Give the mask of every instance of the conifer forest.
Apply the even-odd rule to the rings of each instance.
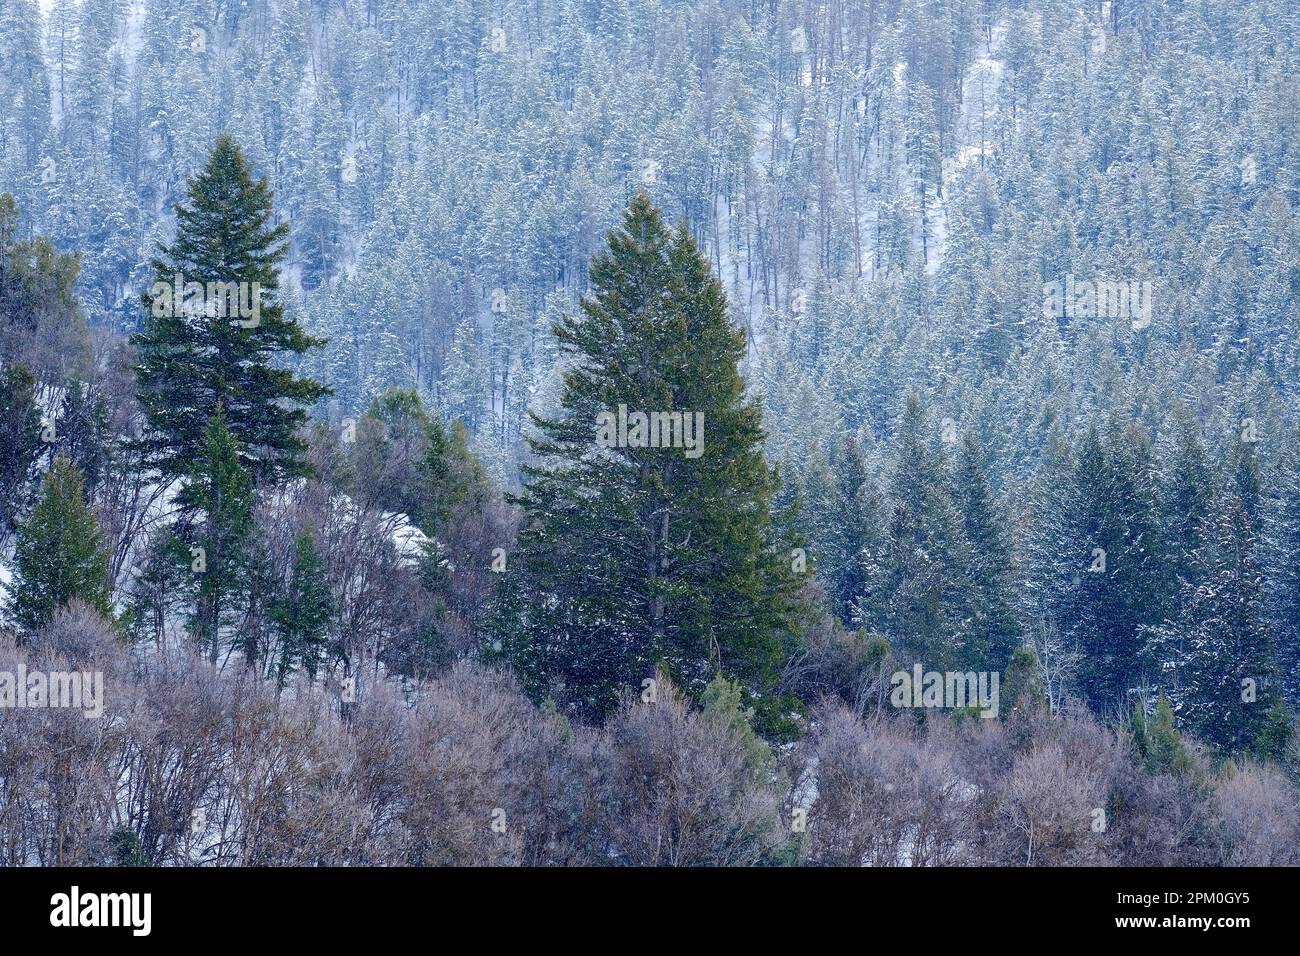
[[[1292,0],[0,0],[0,867],[403,866],[1257,867],[1300,866],[1300,5]]]

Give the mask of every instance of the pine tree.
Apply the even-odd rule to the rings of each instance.
[[[1135,705],[1132,727],[1132,738],[1135,749],[1149,773],[1185,773],[1193,768],[1193,762],[1179,733],[1175,726],[1173,710],[1168,698],[1162,693],[1157,702],[1154,714],[1148,715],[1141,700]]]
[[[852,623],[857,605],[874,606],[882,556],[883,542],[881,528],[884,505],[876,481],[868,474],[862,449],[856,439],[849,436],[844,439],[835,463],[835,484],[831,496],[831,512],[827,530],[827,558],[817,570],[829,580],[828,589],[837,615],[847,624]]]
[[[150,864],[141,844],[139,837],[131,828],[123,826],[113,830],[108,839],[108,847],[114,867],[145,867]]]
[[[38,389],[58,386],[88,367],[90,355],[90,340],[78,294],[79,260],[77,254],[60,252],[48,237],[38,235],[28,240],[17,240],[22,224],[13,196],[0,192],[0,365],[23,364],[32,375]]]
[[[521,572],[512,572],[509,561],[494,589],[484,625],[480,653],[483,659],[490,664],[507,664],[524,690],[536,704],[547,698],[546,654],[551,640],[545,629],[551,615],[538,615],[529,600],[529,588]]]
[[[419,473],[420,463],[435,433],[441,433],[441,423],[435,424],[414,389],[392,388],[375,397],[366,413],[357,424],[353,460],[355,476],[351,493],[359,501],[389,511],[405,513],[418,520],[422,502]]]
[[[1234,434],[1228,464],[1228,481],[1235,495],[1240,499],[1248,517],[1254,523],[1259,521],[1259,505],[1262,494],[1262,485],[1259,460],[1256,450],[1258,441],[1253,424],[1245,420]]]
[[[280,644],[275,676],[278,686],[284,688],[290,674],[301,669],[314,681],[321,660],[334,608],[333,598],[326,566],[312,534],[306,530],[296,537],[294,547],[294,561],[286,593],[274,601],[271,608],[271,620]]]
[[[436,416],[430,417],[426,449],[418,464],[420,479],[420,504],[414,516],[426,534],[438,534],[460,509],[469,508],[480,512],[487,503],[489,480],[482,464],[469,449],[469,437],[465,424],[454,419],[448,427]]]
[[[167,622],[190,596],[193,579],[191,570],[192,558],[189,548],[170,525],[159,528],[149,537],[139,571],[131,583],[128,619],[133,639],[137,641],[151,640],[160,647],[167,636]]]
[[[971,625],[971,649],[968,662],[982,664],[984,669],[997,670],[1005,665],[1020,642],[1020,628],[1012,606],[1015,576],[1009,528],[987,477],[983,453],[973,431],[963,436],[955,474],[955,493],[962,516],[965,536],[969,544],[970,563],[965,575],[972,584],[974,619]]]
[[[777,542],[770,506],[779,481],[763,459],[760,409],[745,399],[737,364],[744,351],[744,336],[729,320],[724,293],[686,228],[669,229],[643,192],[637,194],[591,270],[592,293],[583,303],[581,316],[563,317],[555,332],[570,360],[559,417],[533,420],[539,434],[528,441],[537,461],[523,469],[529,481],[517,499],[526,512],[519,557],[531,595],[530,653],[578,711],[603,714],[615,704],[617,686],[638,684],[660,664],[676,682],[698,695],[717,669],[739,677],[753,694],[768,690],[774,683],[792,625],[793,574]],[[656,447],[637,415],[680,414],[675,434],[663,420]]]
[[[706,687],[700,697],[702,719],[736,734],[744,749],[746,770],[760,780],[770,779],[774,766],[773,754],[769,745],[753,729],[754,710],[745,706],[745,688],[737,681],[729,680],[719,673]]]
[[[1243,503],[1235,496],[1220,503],[1202,531],[1206,542],[1197,554],[1193,581],[1185,582],[1178,617],[1153,630],[1170,686],[1168,694],[1180,724],[1202,739],[1229,753],[1237,753],[1249,747],[1259,735],[1278,693],[1275,654],[1275,638],[1265,619],[1262,577],[1256,567],[1253,551],[1255,539]]]
[[[932,446],[927,425],[928,413],[919,394],[909,394],[897,431],[897,457],[890,483],[890,500],[892,504],[877,617],[864,605],[867,625],[881,623],[891,645],[928,669],[974,662],[980,651],[972,643],[974,593],[968,573],[972,565],[970,547],[964,532],[963,517],[953,496],[953,485],[946,458]]]
[[[41,450],[41,417],[35,402],[35,379],[23,365],[12,363],[0,370],[0,434],[5,438],[0,444],[0,545],[8,540],[27,495],[28,480]]]
[[[1190,580],[1195,554],[1203,543],[1200,536],[1204,520],[1208,517],[1214,496],[1214,472],[1207,461],[1196,422],[1181,405],[1176,413],[1174,442],[1166,472],[1161,502],[1166,543],[1173,589],[1177,589],[1179,580]]]
[[[253,529],[253,481],[239,459],[237,442],[227,426],[223,406],[218,405],[205,431],[205,443],[190,471],[188,481],[178,497],[182,510],[180,537],[191,547],[191,569],[198,579],[190,623],[197,646],[215,663],[223,647],[223,635],[239,609],[246,590],[247,550]]]
[[[66,385],[57,423],[56,434],[60,446],[77,465],[85,479],[88,493],[92,495],[108,474],[111,447],[110,410],[104,397],[93,392],[87,384],[71,379]]]
[[[465,318],[455,330],[442,373],[444,399],[438,403],[445,407],[449,415],[464,422],[472,434],[476,431],[487,402],[486,365],[479,342],[479,334],[470,318]]]
[[[1011,652],[1005,665],[1005,682],[1002,694],[1002,716],[1008,718],[1016,715],[1026,716],[1046,708],[1048,704],[1047,696],[1043,685],[1041,663],[1033,646],[1020,645]]]
[[[108,574],[109,555],[96,519],[83,497],[83,478],[74,464],[65,456],[59,455],[43,481],[39,500],[19,528],[14,564],[14,578],[10,588],[10,613],[22,631],[29,633],[41,627],[71,599],[78,598],[107,618],[112,618],[111,585]]]
[[[255,182],[239,148],[229,134],[219,137],[204,170],[189,182],[188,204],[177,205],[178,235],[152,262],[155,283],[143,296],[146,312],[144,330],[134,338],[139,349],[138,386],[149,428],[144,441],[155,465],[166,478],[182,477],[203,449],[206,429],[220,404],[240,455],[257,481],[274,481],[306,471],[301,455],[307,444],[298,433],[307,416],[303,408],[329,392],[327,388],[286,368],[281,361],[324,343],[307,335],[278,300],[278,264],[284,257],[288,224],[271,227],[272,195],[265,179]]]
[[[1143,438],[1135,429],[1124,429],[1112,423],[1103,445],[1101,433],[1094,426],[1085,436],[1076,455],[1073,479],[1066,499],[1062,536],[1058,543],[1063,567],[1073,573],[1055,600],[1052,614],[1068,644],[1077,644],[1084,654],[1079,673],[1080,687],[1092,708],[1099,713],[1127,711],[1126,696],[1142,683],[1142,670],[1146,662],[1144,628],[1162,620],[1167,602],[1163,590],[1163,551],[1159,540],[1154,477]]]
[[[1265,560],[1268,570],[1270,606],[1270,619],[1277,637],[1279,677],[1283,692],[1292,706],[1300,706],[1300,563],[1295,559],[1300,553],[1300,440],[1293,439],[1282,457],[1277,491],[1265,526],[1266,536]]]
[[[429,412],[414,389],[391,389],[375,399],[358,424],[354,461],[355,478],[351,492],[357,500],[375,504],[382,509],[406,513],[425,535],[435,538],[442,530],[456,508],[464,504],[481,509],[486,496],[487,481],[482,466],[468,449],[468,436],[462,423],[454,420],[449,427],[438,415]]]
[[[1072,502],[1073,451],[1062,429],[1058,426],[1052,428],[1046,436],[1035,473],[1025,487],[1027,525],[1022,545],[1026,575],[1025,592],[1019,609],[1026,620],[1044,619],[1059,631],[1063,628],[1068,595],[1074,586],[1078,570],[1074,550],[1070,545]]]
[[[1295,733],[1295,723],[1291,713],[1281,696],[1276,696],[1252,744],[1252,750],[1255,757],[1261,760],[1282,763],[1286,762]]]

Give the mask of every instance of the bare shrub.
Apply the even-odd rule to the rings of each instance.
[[[815,769],[816,798],[808,810],[805,861],[822,865],[857,866],[951,865],[961,862],[963,847],[970,838],[970,786],[959,768],[951,744],[936,731],[931,750],[919,737],[920,729],[905,718],[885,718],[861,721],[844,709],[830,708],[819,711],[809,745],[810,763]]]
[[[682,695],[662,676],[658,679],[656,703],[644,703],[629,697],[604,729],[597,746],[599,815],[605,863],[654,866],[749,865],[764,859],[781,839],[776,824],[778,797],[751,753],[743,733],[730,720],[689,709]]]
[[[1108,782],[1102,767],[1072,755],[1067,744],[1055,740],[1042,743],[1016,758],[1010,774],[994,794],[993,827],[986,837],[986,852],[990,862],[1022,866],[1100,865],[1109,862],[1105,830],[1094,830],[1094,824],[1108,809]]]
[[[0,709],[0,865],[92,865],[103,862],[114,811],[114,792],[126,728],[121,716],[124,698],[133,691],[105,673],[102,693],[105,700],[116,702],[116,709],[89,720],[84,710],[74,708]],[[16,676],[20,670],[69,671],[76,668],[66,657],[53,653],[50,645],[38,656],[16,646],[11,638],[0,639],[0,670]]]
[[[524,828],[519,818],[518,783],[510,763],[512,742],[525,733],[536,715],[509,675],[461,663],[424,687],[411,714],[409,745],[403,769],[402,823],[408,833],[407,862],[417,865],[485,865],[517,862],[523,852]]]
[[[61,658],[83,670],[98,670],[120,674],[125,660],[122,652],[121,637],[113,625],[87,604],[75,598],[55,613],[49,622],[32,636],[29,647],[33,656],[50,655]]]
[[[1225,846],[1223,864],[1233,866],[1300,866],[1300,801],[1295,790],[1276,768],[1251,764],[1231,772],[1220,778],[1215,789]]]
[[[354,751],[345,727],[332,715],[326,697],[312,691],[277,699],[265,685],[250,677],[232,682],[228,722],[223,722],[225,760],[204,805],[203,860],[243,865],[340,865],[366,861],[373,830],[353,775]]]
[[[143,673],[140,688],[143,704],[130,715],[127,741],[121,757],[125,791],[119,798],[127,826],[138,835],[142,852],[151,865],[188,864],[202,857],[202,834],[198,832],[199,811],[211,793],[226,759],[224,727],[230,716],[229,684],[215,669],[187,653],[173,658],[157,657]]]

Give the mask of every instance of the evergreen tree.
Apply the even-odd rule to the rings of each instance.
[[[1100,714],[1127,710],[1126,696],[1142,683],[1142,669],[1147,661],[1143,628],[1162,619],[1167,601],[1163,593],[1162,551],[1159,540],[1154,477],[1143,438],[1135,429],[1123,429],[1113,424],[1107,431],[1105,444],[1095,426],[1085,435],[1075,458],[1074,474],[1067,499],[1062,539],[1058,543],[1065,572],[1072,573],[1056,601],[1053,614],[1068,644],[1077,644],[1084,654],[1079,673],[1080,686],[1091,707]]]
[[[1185,582],[1179,616],[1152,631],[1166,672],[1170,677],[1168,695],[1180,723],[1198,737],[1228,752],[1237,753],[1251,746],[1265,724],[1277,693],[1275,638],[1266,621],[1261,576],[1256,567],[1253,551],[1255,539],[1242,502],[1235,496],[1219,504],[1203,532],[1206,543],[1196,555],[1195,582]]]
[[[108,845],[113,867],[144,867],[149,865],[148,859],[142,847],[138,835],[128,827],[118,827],[109,836]]]
[[[480,653],[483,659],[492,664],[507,663],[523,689],[534,702],[540,704],[547,696],[546,654],[549,642],[542,628],[544,623],[529,602],[529,587],[520,571],[512,571],[509,562],[493,592],[484,627]]]
[[[112,618],[111,584],[108,575],[109,555],[96,519],[83,497],[83,478],[74,464],[65,456],[59,455],[43,481],[39,500],[19,528],[14,563],[14,579],[10,586],[10,613],[22,631],[29,633],[41,627],[71,599],[78,598],[107,618]]]
[[[286,593],[274,601],[271,608],[271,620],[280,645],[275,673],[278,686],[283,688],[293,671],[302,670],[314,681],[321,660],[334,609],[332,593],[326,567],[312,534],[306,530],[296,537],[294,545],[294,561]]]
[[[441,426],[428,413],[415,390],[392,388],[375,397],[366,413],[357,423],[353,458],[354,478],[351,492],[358,501],[376,506],[384,510],[405,513],[417,520],[423,504],[419,470],[421,462],[435,436],[441,433]]]
[[[109,424],[110,412],[105,398],[93,392],[89,385],[71,379],[66,385],[57,423],[56,434],[59,445],[77,465],[85,478],[88,493],[93,495],[107,474],[112,438]]]
[[[927,426],[928,414],[919,394],[911,393],[897,427],[897,456],[890,484],[890,500],[892,504],[877,618],[864,604],[865,622],[872,627],[883,621],[883,629],[893,648],[929,669],[975,662],[981,651],[974,646],[972,636],[974,595],[968,573],[972,565],[970,546],[965,536],[962,513],[953,497],[953,487],[947,459],[931,445]]]
[[[1195,555],[1203,544],[1200,536],[1204,520],[1209,516],[1214,497],[1214,473],[1206,459],[1197,424],[1181,405],[1175,414],[1175,434],[1163,485],[1161,501],[1166,544],[1173,589],[1177,590],[1179,581],[1190,580]]]
[[[1001,715],[1006,718],[1030,715],[1047,707],[1047,698],[1043,685],[1040,660],[1032,646],[1021,644],[1012,651],[1005,664],[1005,681],[1002,693]]]
[[[532,596],[529,637],[542,668],[581,712],[603,714],[615,704],[618,685],[636,685],[662,664],[675,682],[699,694],[717,669],[741,678],[752,693],[768,690],[775,681],[792,623],[793,574],[776,538],[770,507],[779,481],[763,460],[760,409],[745,399],[737,364],[744,351],[744,335],[732,325],[722,289],[687,229],[669,230],[644,193],[638,193],[591,269],[592,294],[583,302],[582,315],[562,318],[555,332],[570,360],[559,417],[533,420],[539,434],[528,442],[538,460],[524,469],[528,482],[518,500],[526,514],[519,555]],[[670,412],[681,416],[675,443],[663,421],[656,448],[639,416]]]
[[[484,414],[487,396],[486,366],[479,343],[479,334],[471,319],[465,318],[455,330],[442,373],[443,389],[446,399],[440,401],[450,416],[464,422],[471,432],[476,431],[480,417]]]
[[[177,238],[153,259],[154,284],[144,295],[144,330],[135,338],[139,350],[138,387],[148,424],[145,443],[154,464],[167,479],[181,477],[202,453],[207,426],[221,405],[240,458],[258,481],[274,481],[306,471],[301,455],[306,446],[298,431],[307,418],[303,408],[329,392],[322,384],[296,375],[281,361],[323,343],[307,335],[278,300],[278,264],[286,253],[287,223],[272,227],[272,195],[265,179],[255,182],[239,148],[228,134],[218,138],[205,168],[189,183],[188,202],[177,206]]]
[[[487,496],[487,479],[482,467],[469,449],[465,426],[456,420],[449,426],[436,414],[428,412],[415,389],[391,389],[375,399],[358,424],[354,456],[354,477],[351,493],[360,501],[372,503],[383,509],[407,514],[426,536],[438,536],[459,506],[481,509]]]
[[[1058,426],[1048,431],[1035,473],[1026,485],[1024,508],[1027,526],[1021,546],[1026,577],[1025,592],[1019,609],[1026,620],[1045,619],[1060,631],[1066,624],[1067,597],[1075,586],[1078,573],[1075,550],[1069,544],[1072,504],[1073,452],[1063,430]]]
[[[160,647],[167,634],[167,622],[192,594],[192,558],[189,548],[171,526],[163,526],[149,537],[138,575],[131,581],[130,592],[129,621],[133,641],[151,640]]]
[[[1291,712],[1282,698],[1278,696],[1274,700],[1253,742],[1252,749],[1254,756],[1261,760],[1283,763],[1287,761],[1292,741],[1295,735],[1295,724]]]
[[[1009,528],[988,480],[983,453],[973,432],[967,432],[963,437],[955,474],[955,489],[971,560],[965,574],[972,585],[974,618],[971,624],[971,651],[968,657],[970,662],[982,664],[984,669],[995,670],[1005,665],[1020,642],[1020,629],[1012,604],[1015,576]]]
[[[81,268],[77,254],[59,252],[50,239],[40,235],[28,240],[18,240],[21,220],[12,194],[0,193],[0,365],[21,364],[29,370],[38,389],[58,386],[84,372],[89,363],[90,343],[85,320],[80,308],[77,284]]]
[[[459,509],[483,510],[489,493],[489,480],[482,464],[469,448],[469,436],[465,425],[457,419],[446,425],[434,415],[430,421],[427,446],[418,464],[421,494],[419,507],[415,514],[426,534],[435,534],[450,521]]]
[[[1259,459],[1257,453],[1258,437],[1253,423],[1244,419],[1232,441],[1228,464],[1228,481],[1235,495],[1239,498],[1251,523],[1259,522],[1259,505],[1262,494],[1262,484]]]
[[[771,748],[753,729],[754,710],[745,706],[745,688],[737,681],[729,680],[719,673],[705,688],[700,697],[702,717],[706,722],[714,723],[735,733],[741,742],[745,752],[745,769],[758,780],[770,779],[774,764]]]
[[[5,438],[0,444],[0,543],[6,542],[13,531],[17,517],[26,499],[28,479],[41,451],[41,417],[34,399],[35,379],[23,365],[12,363],[0,370],[0,434]]]
[[[1277,637],[1279,677],[1282,691],[1293,705],[1300,705],[1300,562],[1295,559],[1300,553],[1300,440],[1293,439],[1282,458],[1277,490],[1265,527],[1266,537],[1265,560],[1269,574],[1270,620]]]
[[[1192,769],[1193,763],[1180,734],[1175,726],[1173,710],[1168,698],[1162,693],[1157,702],[1154,714],[1148,715],[1142,702],[1136,703],[1132,723],[1132,741],[1137,752],[1149,773],[1184,773]]]
[[[827,559],[817,570],[828,579],[828,587],[835,612],[847,625],[853,621],[855,606],[874,607],[879,579],[883,545],[881,528],[884,505],[877,483],[867,472],[865,459],[860,445],[851,435],[844,439],[835,463],[835,482],[830,494],[831,507],[827,530]]]
[[[227,425],[223,406],[218,405],[205,431],[205,443],[190,471],[188,480],[179,497],[182,510],[180,537],[190,546],[191,568],[197,579],[190,625],[197,645],[215,664],[223,647],[223,636],[240,608],[247,586],[247,548],[253,528],[253,481],[240,460],[237,443]],[[258,662],[246,660],[250,667]]]

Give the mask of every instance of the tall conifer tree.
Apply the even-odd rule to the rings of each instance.
[[[965,535],[962,514],[953,495],[952,477],[946,458],[934,447],[929,428],[929,414],[919,393],[909,394],[897,429],[897,454],[890,485],[891,505],[878,614],[888,638],[909,663],[916,662],[929,669],[970,662],[978,655],[971,633],[974,621],[970,547]],[[875,625],[870,607],[863,604],[867,625]]]
[[[1005,667],[1021,638],[1020,628],[1014,612],[1012,600],[1015,576],[1009,526],[987,477],[984,456],[974,432],[967,432],[963,437],[956,464],[955,491],[969,548],[970,562],[967,573],[973,593],[973,618],[971,626],[971,647],[967,662],[992,670]]]
[[[1202,534],[1205,544],[1196,554],[1195,583],[1184,581],[1179,616],[1152,631],[1171,682],[1169,695],[1180,723],[1200,738],[1232,753],[1251,747],[1269,719],[1269,713],[1278,696],[1275,637],[1264,617],[1263,582],[1253,554],[1255,540],[1242,499],[1235,496],[1222,501],[1206,522]]]
[[[325,386],[296,374],[283,362],[322,342],[309,336],[293,318],[287,316],[278,295],[278,266],[286,254],[287,223],[272,226],[272,194],[265,179],[256,182],[235,140],[226,133],[217,140],[206,167],[189,184],[188,202],[177,205],[177,234],[173,243],[161,247],[152,264],[155,282],[144,295],[145,315],[143,331],[137,336],[139,393],[149,427],[143,440],[155,466],[168,478],[183,477],[205,444],[205,430],[220,404],[241,458],[258,482],[304,473],[305,440],[297,433],[307,417],[304,408],[329,392]]]
[[[538,434],[529,441],[536,460],[524,470],[529,481],[518,500],[527,514],[519,559],[532,597],[527,642],[511,637],[516,653],[565,686],[565,698],[583,713],[608,712],[620,685],[637,685],[662,664],[680,684],[699,694],[717,669],[743,678],[753,692],[772,687],[792,621],[793,576],[790,555],[779,548],[770,508],[779,480],[763,459],[760,408],[746,399],[737,364],[744,351],[744,334],[730,322],[724,293],[686,227],[670,230],[644,193],[637,194],[591,269],[592,290],[579,315],[563,318],[555,331],[569,362],[560,412],[554,419],[533,418]],[[684,422],[695,423],[699,447],[638,447],[633,413],[679,412]],[[606,426],[624,409],[630,428]]]

